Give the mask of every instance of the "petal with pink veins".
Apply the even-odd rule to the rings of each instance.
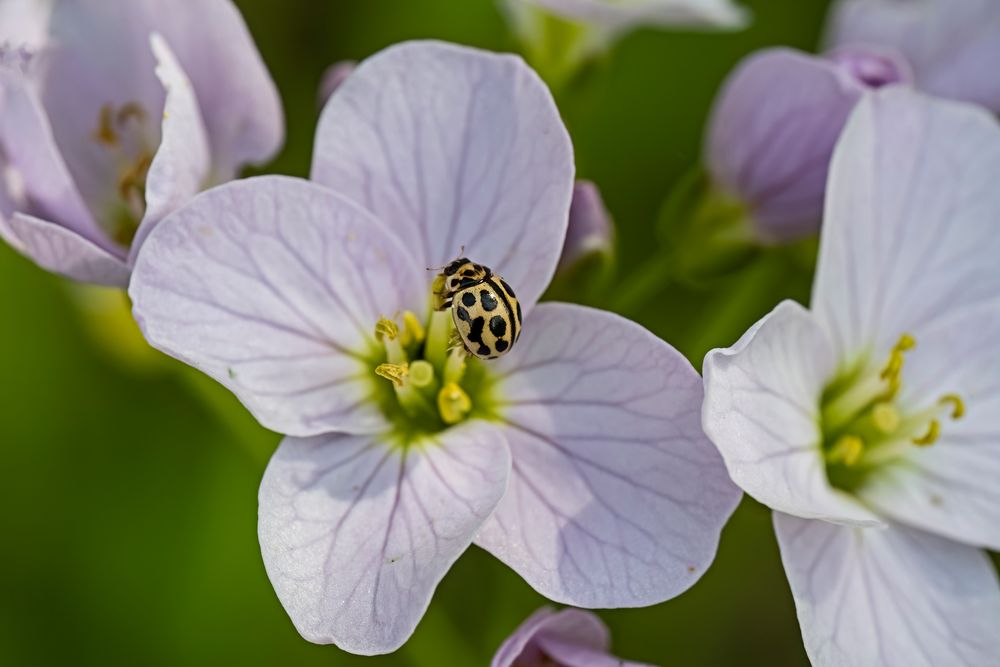
[[[774,522],[783,562],[793,595],[807,653],[815,667],[862,667],[875,664],[891,667],[935,667],[939,665],[985,666],[994,664],[1000,651],[1000,586],[989,558],[980,550],[895,524],[883,529],[844,526],[775,513]]]
[[[501,274],[513,288],[526,311],[535,303],[550,281],[559,259],[566,230],[574,176],[572,146],[550,93],[540,79],[520,58],[435,42],[410,42],[391,47],[361,63],[331,98],[319,120],[311,178],[360,203],[392,227],[425,267],[438,267],[463,254]],[[427,272],[425,283],[430,284],[434,272]]]
[[[570,304],[540,304],[524,323],[528,332],[511,353],[494,364],[499,377],[496,392],[512,453],[513,473],[507,495],[475,541],[522,575],[538,592],[555,601],[586,607],[632,607],[653,604],[674,597],[695,583],[714,559],[721,529],[739,501],[740,492],[730,481],[718,453],[704,435],[699,421],[703,387],[697,373],[679,353],[638,325],[612,314]]]
[[[405,447],[394,446],[377,436],[324,435],[306,439],[286,438],[272,459],[261,483],[259,533],[265,566],[275,590],[300,633],[311,642],[335,644],[350,652],[368,655],[392,652],[406,641],[424,613],[439,581],[470,543],[477,530],[503,496],[510,468],[510,454],[500,429],[484,422],[471,422]]]
[[[208,374],[233,391],[266,427],[283,433],[306,436],[333,431],[369,433],[383,429],[386,421],[372,397],[377,379],[371,357],[376,320],[411,308],[422,312],[428,298],[421,290],[422,273],[398,239],[362,209],[325,188],[301,179],[267,176],[232,182],[203,193],[156,225],[138,255],[130,288],[136,318],[150,344]]]

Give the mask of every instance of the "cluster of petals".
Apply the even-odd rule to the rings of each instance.
[[[919,2],[900,2],[892,0],[844,0],[834,4],[828,21],[826,53],[817,56],[786,48],[767,48],[746,58],[728,77],[714,107],[705,146],[706,167],[716,189],[744,205],[754,238],[765,244],[783,243],[816,233],[821,222],[829,162],[835,144],[855,104],[866,91],[896,83],[908,83],[939,96],[976,103],[1000,112],[1000,85],[991,65],[1000,59],[1000,4],[989,0],[927,0]]]
[[[0,237],[41,266],[79,281],[125,287],[140,244],[159,220],[210,184],[229,180],[246,164],[267,161],[283,141],[283,117],[277,92],[239,13],[229,0],[83,0],[52,3],[15,1],[4,6],[15,24],[4,27],[0,58]]]
[[[1000,239],[995,230],[1000,214],[1000,128],[989,112],[971,105],[929,97],[906,86],[890,86],[866,95],[853,113],[835,151],[830,173],[818,270],[809,311],[791,302],[782,303],[729,348],[711,351],[705,360],[704,428],[723,456],[732,479],[753,497],[774,510],[774,523],[809,657],[817,667],[852,665],[991,665],[1000,653],[1000,585],[984,548],[1000,550],[1000,499],[995,488],[1000,471],[1000,310]],[[866,439],[876,426],[887,434],[870,449],[863,438],[842,437],[855,451],[831,451],[824,439],[831,413],[830,392],[840,378],[874,367],[874,380],[899,380],[873,401],[892,418],[858,425]],[[862,473],[849,485],[835,483],[830,462]],[[840,385],[840,397],[855,387]]]
[[[262,176],[219,186],[196,197],[153,229],[139,255],[130,286],[137,321],[151,344],[199,368],[232,390],[265,426],[287,435],[269,465],[261,485],[259,534],[265,566],[282,603],[304,638],[366,655],[394,650],[411,634],[450,565],[472,542],[491,552],[553,601],[587,607],[644,606],[672,598],[696,582],[714,558],[720,530],[741,497],[700,425],[701,380],[685,358],[643,328],[616,315],[575,305],[537,302],[556,269],[565,236],[574,181],[573,149],[551,96],[541,80],[519,58],[434,42],[410,42],[389,48],[363,62],[336,89],[324,110],[317,133],[311,180]],[[465,248],[462,253],[497,270],[515,289],[524,311],[524,333],[510,353],[488,365],[495,415],[471,418],[402,446],[393,441],[393,416],[371,396],[375,378],[368,356],[376,323],[404,312],[427,313],[434,272]]]

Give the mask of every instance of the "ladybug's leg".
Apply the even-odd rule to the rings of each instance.
[[[445,300],[439,302],[439,304],[435,310],[439,312],[445,311],[451,308],[454,299],[449,297]]]

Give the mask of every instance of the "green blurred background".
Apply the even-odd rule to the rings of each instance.
[[[0,330],[0,664],[283,665],[485,665],[503,639],[544,600],[499,562],[473,546],[445,578],[413,639],[394,655],[362,659],[299,638],[265,577],[256,539],[256,489],[264,466],[279,437],[258,427],[229,396],[163,359],[139,369],[122,361],[130,349],[117,338],[94,331],[67,282],[46,274],[4,247],[0,249],[0,296],[5,317]],[[560,95],[559,104],[575,141],[580,175],[598,182],[619,225],[620,275],[649,256],[656,244],[658,210],[671,188],[698,159],[704,121],[719,83],[741,56],[775,43],[814,49],[826,11],[825,1],[763,0],[747,3],[756,12],[753,27],[741,33],[703,34],[644,30],[627,37],[581,84]],[[624,657],[665,665],[807,665],[767,510],[746,500],[723,534],[718,560],[698,585],[676,600],[649,609],[600,612],[613,631],[615,651]],[[500,51],[517,47],[493,0],[343,0],[313,1],[237,0],[283,95],[288,124],[286,147],[269,171],[307,176],[317,112],[315,88],[326,65],[341,59],[361,59],[398,40],[433,37]],[[671,287],[634,316],[683,351],[698,366],[707,348],[728,343],[783,297],[807,298],[809,274],[780,252],[707,289]]]

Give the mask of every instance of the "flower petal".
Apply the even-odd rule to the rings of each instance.
[[[825,385],[838,363],[829,342],[812,315],[796,303],[786,300],[751,328],[733,347],[709,351],[704,364],[705,392],[703,419],[705,431],[720,451],[733,480],[750,495],[770,508],[800,516],[848,523],[877,524],[879,519],[848,495],[830,486],[825,472],[820,427],[820,398]]]
[[[643,606],[663,601],[687,589],[704,573],[714,557],[721,529],[738,502],[740,494],[728,479],[718,455],[701,431],[698,414],[703,393],[698,375],[681,355],[638,325],[611,314],[575,305],[541,303],[525,321],[526,334],[512,352],[493,365],[500,377],[497,392],[513,459],[513,474],[506,497],[475,541],[521,574],[538,592],[555,601],[586,607]]]
[[[436,586],[503,495],[510,467],[510,454],[499,429],[480,421],[449,429],[428,442],[403,448],[387,444],[377,436],[324,435],[308,439],[286,438],[269,464],[261,485],[259,534],[265,565],[275,590],[300,633],[310,642],[333,643],[350,652],[369,655],[394,651],[410,636],[427,607]]]
[[[76,233],[102,249],[114,254],[123,254],[122,249],[115,246],[95,223],[70,174],[54,138],[51,126],[33,85],[23,71],[24,67],[35,67],[33,62],[26,62],[17,54],[0,52],[0,142],[7,160],[23,184],[27,198],[31,203],[31,214],[47,219]]]
[[[47,36],[48,21],[52,10],[53,0],[4,0],[0,5],[0,45],[9,44],[15,47],[24,47],[34,50],[41,48],[45,43]]]
[[[165,99],[162,86],[154,74],[156,63],[148,44],[151,32],[163,34],[194,87],[211,146],[214,178],[219,181],[231,179],[242,164],[267,161],[283,142],[283,116],[277,91],[239,13],[230,0],[176,0],[165,4],[156,0],[81,0],[56,4],[51,24],[54,45],[49,55],[44,100],[70,168],[87,199],[98,207],[114,182],[113,163],[107,150],[92,139],[103,106],[109,104],[117,108],[129,103],[141,105],[148,118],[142,129],[143,139],[154,148],[159,142],[159,118]]]
[[[423,309],[427,298],[419,289],[423,271],[414,266],[399,240],[363,210],[334,193],[307,181],[283,177],[259,177],[225,184],[202,194],[155,226],[138,255],[130,290],[137,320],[150,344],[202,370],[232,390],[267,428],[295,435],[313,435],[334,430],[359,433],[381,429],[386,422],[371,396],[374,378],[369,354],[377,318],[407,309]]]
[[[166,91],[161,132],[162,138],[147,175],[145,193],[146,211],[129,251],[133,260],[140,246],[155,224],[200,191],[207,178],[211,160],[206,132],[193,87],[170,47],[161,35],[154,33],[149,41],[158,63],[156,72]]]
[[[815,667],[845,667],[877,664],[889,667],[933,667],[939,665],[991,665],[1000,653],[1000,587],[990,559],[981,551],[922,532],[897,526],[881,529],[849,527],[775,513],[774,522],[784,565],[794,597],[807,653]]]
[[[879,359],[905,332],[915,336],[919,346],[923,332],[968,309],[997,307],[1000,282],[996,259],[1000,254],[1000,234],[995,233],[1000,206],[997,176],[1000,171],[1000,126],[986,111],[968,105],[931,98],[905,88],[892,86],[867,96],[857,107],[837,147],[831,169],[819,263],[813,294],[813,308],[831,336],[839,358],[848,360],[870,350]],[[958,363],[980,363],[973,355],[951,356]]]
[[[424,267],[439,267],[461,254],[492,267],[513,286],[525,310],[534,304],[549,282],[559,258],[566,229],[574,175],[572,147],[550,93],[540,79],[520,58],[435,42],[412,42],[390,47],[362,63],[329,100],[317,132],[312,178],[360,203],[390,225]],[[428,285],[434,274],[428,271],[425,281]]]
[[[869,505],[907,524],[977,546],[1000,550],[1000,491],[996,488],[1000,473],[1000,357],[994,352],[1000,337],[1000,309],[993,305],[967,311],[958,317],[921,332],[917,347],[908,352],[900,401],[907,406],[906,412],[914,412],[936,404],[943,394],[955,394],[963,398],[965,413],[957,422],[944,418],[940,439],[929,447],[910,447],[903,458],[879,470],[858,493]]]
[[[842,0],[835,5],[830,17],[828,41],[832,44],[873,44],[896,48],[911,62],[920,88],[934,94],[980,104],[1000,113],[1000,82],[992,65],[1000,60],[1000,5],[993,0],[926,0],[919,2],[900,2],[893,0]]]
[[[713,109],[706,145],[708,167],[716,186],[747,204],[760,239],[769,242],[787,241],[813,233],[819,229],[829,162],[836,142],[851,111],[864,91],[864,86],[832,61],[785,48],[773,48],[750,55],[729,77]]]
[[[559,664],[574,667],[642,667],[637,663],[623,661],[608,654],[610,643],[609,631],[599,617],[590,612],[570,608],[557,612],[547,607],[539,610],[529,617],[501,647],[491,662],[491,667],[505,667]]]
[[[8,220],[0,219],[0,236],[15,249],[45,269],[78,281],[124,288],[129,282],[129,269],[124,261],[93,244],[75,232],[54,223],[21,213],[16,213]]]

